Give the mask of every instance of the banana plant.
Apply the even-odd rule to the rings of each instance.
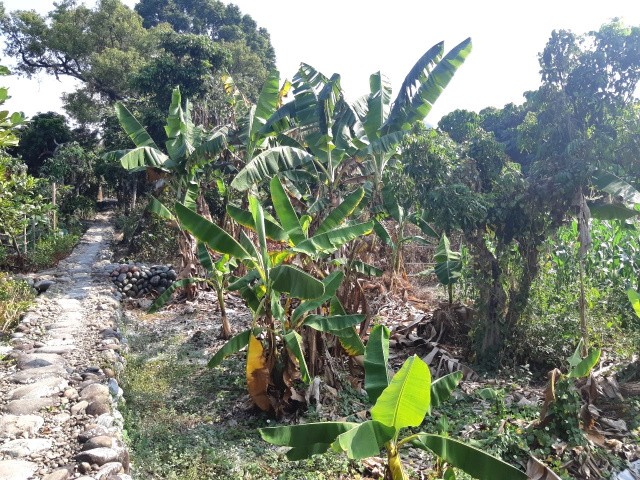
[[[160,180],[160,185],[167,185],[179,201],[193,209],[204,202],[202,198],[198,199],[199,191],[198,184],[205,165],[212,162],[222,152],[227,148],[227,139],[231,130],[227,127],[221,127],[207,132],[203,127],[194,125],[191,119],[191,103],[187,100],[183,106],[179,88],[175,88],[173,92],[165,129],[167,136],[165,144],[167,154],[162,151],[143,127],[122,103],[116,103],[115,110],[121,125],[134,144],[136,148],[107,152],[104,157],[113,160],[118,160],[125,169],[133,173],[146,170],[148,179]],[[167,221],[169,225],[179,229],[178,241],[181,255],[180,276],[191,276],[191,265],[196,263],[196,245],[191,236],[181,228],[178,220],[170,210],[151,194],[148,209]]]
[[[384,206],[389,215],[397,224],[395,236],[377,219],[374,219],[374,230],[383,243],[391,248],[392,252],[392,280],[391,288],[393,289],[395,278],[403,269],[402,251],[405,244],[411,242],[415,242],[424,245],[430,245],[432,242],[425,237],[437,238],[437,234],[424,219],[419,213],[410,211],[410,207],[403,206],[395,198],[390,188],[386,185],[382,190],[382,195]],[[424,236],[411,235],[405,236],[404,232],[409,223],[418,226],[424,235]]]
[[[231,259],[228,254],[222,255],[217,261],[213,261],[206,245],[201,242],[197,242],[198,259],[207,272],[206,278],[196,278],[194,277],[181,279],[174,282],[161,294],[151,306],[148,313],[152,314],[159,310],[170,298],[174,291],[178,288],[186,287],[195,283],[205,282],[216,292],[221,314],[222,330],[222,337],[226,340],[230,339],[231,335],[231,328],[227,317],[224,296],[225,288],[228,283],[228,278],[232,269],[236,267],[235,259]]]
[[[348,223],[348,219],[364,198],[364,189],[358,188],[344,198],[342,203],[330,212],[319,225],[312,236],[308,232],[313,219],[308,214],[299,218],[294,209],[289,196],[278,176],[274,176],[270,183],[271,202],[279,221],[271,215],[265,215],[265,234],[270,240],[283,243],[288,247],[274,254],[283,261],[290,261],[295,258],[308,270],[319,272],[326,270],[326,259],[347,243],[371,232],[372,228],[371,222],[355,223]],[[316,328],[316,323],[300,323],[296,311],[290,324],[293,329],[304,326],[336,335],[348,354],[356,356],[362,354],[363,347],[352,325],[338,328]],[[238,223],[257,232],[253,215],[229,204],[227,212]],[[305,344],[309,347],[311,371],[316,374],[316,333],[302,329]],[[333,299],[335,291],[341,283],[338,282],[330,297],[323,300],[316,308],[325,302],[332,300],[335,306],[338,299]],[[336,315],[344,315],[343,311]],[[365,319],[365,315],[357,318]]]
[[[387,367],[389,331],[383,326],[375,326],[365,352],[365,388],[374,404],[370,411],[371,419],[362,423],[344,422],[322,422],[264,428],[258,430],[264,440],[275,445],[291,447],[286,455],[289,460],[300,460],[332,449],[337,452],[345,452],[350,459],[361,459],[378,455],[383,446],[387,453],[386,477],[395,480],[409,480],[401,461],[400,452],[404,449],[413,447],[427,451],[477,479],[527,480],[527,475],[509,464],[478,449],[443,435],[420,432],[400,438],[402,430],[409,427],[419,427],[428,413],[448,398],[462,377],[459,371],[432,382],[428,366],[418,356],[409,357],[390,381]]]
[[[248,346],[247,359],[247,383],[249,392],[255,404],[264,411],[281,412],[295,395],[295,381],[310,382],[310,377],[298,328],[305,326],[321,331],[332,332],[349,342],[356,342],[349,330],[364,319],[364,315],[346,315],[342,312],[327,316],[307,314],[332,299],[342,279],[342,272],[335,272],[321,281],[297,267],[284,263],[291,256],[286,252],[268,252],[267,231],[282,236],[286,232],[274,219],[268,220],[257,198],[249,196],[251,223],[256,233],[257,242],[253,242],[243,231],[239,242],[219,227],[180,203],[176,203],[176,212],[183,226],[210,249],[244,263],[249,272],[243,277],[235,280],[228,286],[228,290],[238,290],[253,313],[253,322],[251,328],[230,339],[214,356],[209,363],[210,368],[219,365],[225,357]],[[294,298],[302,301],[289,317],[288,310]]]

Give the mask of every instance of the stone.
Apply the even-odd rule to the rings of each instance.
[[[0,446],[0,452],[1,452],[13,457],[24,457],[40,452],[51,449],[53,444],[52,440],[37,438],[32,439],[20,439],[7,442]]]
[[[80,398],[89,402],[99,400],[110,401],[109,387],[105,385],[98,383],[92,383],[81,390],[80,394]]]
[[[0,462],[0,480],[28,480],[38,470],[38,466],[36,463],[20,460],[5,460]]]
[[[48,475],[44,476],[42,480],[65,480],[69,479],[71,475],[69,471],[65,468],[61,468],[56,470]]]
[[[63,391],[68,386],[68,382],[64,379],[59,377],[48,377],[32,384],[17,388],[9,392],[5,397],[10,400],[15,399],[27,399],[49,397]]]
[[[51,280],[42,280],[35,283],[34,282],[33,288],[34,288],[40,292],[46,292],[51,286],[55,284],[55,281]]]
[[[64,365],[65,359],[61,356],[57,354],[37,353],[31,354],[22,354],[17,359],[17,366],[19,370],[24,370],[49,366],[52,365]]]
[[[78,471],[81,473],[89,473],[91,470],[91,464],[87,462],[80,462],[78,466]],[[92,478],[90,477],[82,477],[85,478]]]
[[[113,396],[117,396],[119,391],[119,387],[118,383],[114,378],[110,378],[108,382],[108,385],[109,391]]]
[[[60,424],[64,423],[71,419],[71,415],[68,413],[65,412],[54,415],[52,418],[55,423]]]
[[[15,383],[22,384],[30,384],[49,377],[53,377],[67,374],[68,373],[64,366],[59,364],[57,365],[51,365],[39,368],[31,369],[20,371],[8,377],[9,380]]]
[[[94,477],[98,480],[106,480],[108,476],[114,475],[120,473],[123,469],[123,465],[119,462],[109,462],[100,467],[96,473],[94,473]]]
[[[36,349],[34,353],[58,354],[60,355],[68,353],[76,349],[75,345],[66,344],[68,345],[50,346],[44,346]]]
[[[154,286],[156,286],[160,283],[160,279],[161,280],[159,275],[154,275],[150,280],[150,284]]]
[[[93,416],[99,416],[106,413],[110,413],[110,409],[109,405],[100,401],[91,402],[86,408],[84,412],[88,415]]]
[[[89,404],[90,403],[85,400],[79,402],[72,406],[70,410],[72,415],[79,415],[84,413],[86,409]]]
[[[108,435],[108,430],[104,427],[98,425],[94,425],[93,427],[86,430],[78,435],[78,442],[83,443],[94,437]]]
[[[82,448],[83,451],[98,448],[111,448],[113,443],[112,437],[106,435],[94,437],[86,441]]]
[[[78,396],[78,391],[74,388],[69,388],[64,391],[64,397],[71,399]]]
[[[9,414],[0,417],[0,434],[7,436],[13,435],[15,436],[19,436],[26,432],[29,435],[34,435],[44,424],[44,420],[42,417],[35,415],[18,415],[18,416]]]
[[[59,401],[54,398],[49,397],[45,398],[39,398],[15,400],[8,403],[3,409],[5,413],[16,415],[27,415],[38,411],[44,408],[52,407],[58,405]]]
[[[119,459],[124,459],[125,450],[122,448],[106,448],[103,447],[81,452],[76,456],[76,460],[80,462],[85,462],[101,466],[107,463],[115,462],[124,463]],[[115,439],[114,443],[118,441]]]

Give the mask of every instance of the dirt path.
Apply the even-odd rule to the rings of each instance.
[[[116,408],[123,394],[113,376],[123,366],[121,351],[126,346],[114,325],[120,307],[103,272],[110,261],[109,244],[113,237],[113,229],[107,216],[101,216],[92,224],[70,256],[53,269],[35,274],[36,286],[47,291],[37,298],[36,303],[24,317],[6,346],[0,346],[5,361],[0,365],[0,480],[64,480],[69,478],[124,480],[129,479],[129,455],[122,442],[122,417]]]

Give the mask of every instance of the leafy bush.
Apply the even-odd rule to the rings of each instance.
[[[75,196],[72,196],[66,199],[59,207],[60,213],[66,216],[72,216],[81,219],[90,219],[94,217],[97,211],[97,204],[95,200],[82,195]]]
[[[13,280],[0,272],[0,327],[3,333],[9,331],[17,322],[20,316],[31,304],[36,295],[34,291],[24,280]]]
[[[70,234],[65,236],[51,235],[43,238],[37,242],[33,251],[29,252],[27,260],[28,268],[34,270],[38,270],[48,268],[57,264],[62,259],[69,255],[79,240],[79,236],[74,234]]]

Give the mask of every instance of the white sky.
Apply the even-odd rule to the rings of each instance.
[[[596,29],[614,17],[620,17],[629,25],[640,25],[640,0],[541,0],[527,3],[515,0],[453,0],[437,2],[422,0],[331,0],[315,1],[299,0],[284,8],[281,3],[262,0],[234,0],[243,13],[250,14],[259,25],[269,31],[276,51],[278,67],[282,77],[292,78],[300,62],[308,63],[328,76],[340,72],[346,96],[351,100],[368,92],[368,75],[379,70],[389,76],[395,92],[417,59],[435,43],[444,40],[446,52],[469,36],[474,43],[473,51],[441,96],[427,119],[428,123],[435,124],[442,115],[460,107],[477,111],[488,106],[501,107],[509,102],[522,103],[524,91],[536,89],[539,83],[537,54],[543,49],[553,29],[569,29],[579,34]],[[10,111],[20,110],[31,116],[38,112],[62,111],[59,97],[62,91],[73,91],[73,82],[59,82],[53,77],[42,75],[36,80],[11,77],[0,78],[0,83],[9,87],[13,98],[5,105]],[[53,0],[4,0],[6,10],[35,9],[43,13],[53,9]],[[126,4],[133,6],[137,0],[124,0]],[[11,60],[3,58],[2,63],[10,66]]]

